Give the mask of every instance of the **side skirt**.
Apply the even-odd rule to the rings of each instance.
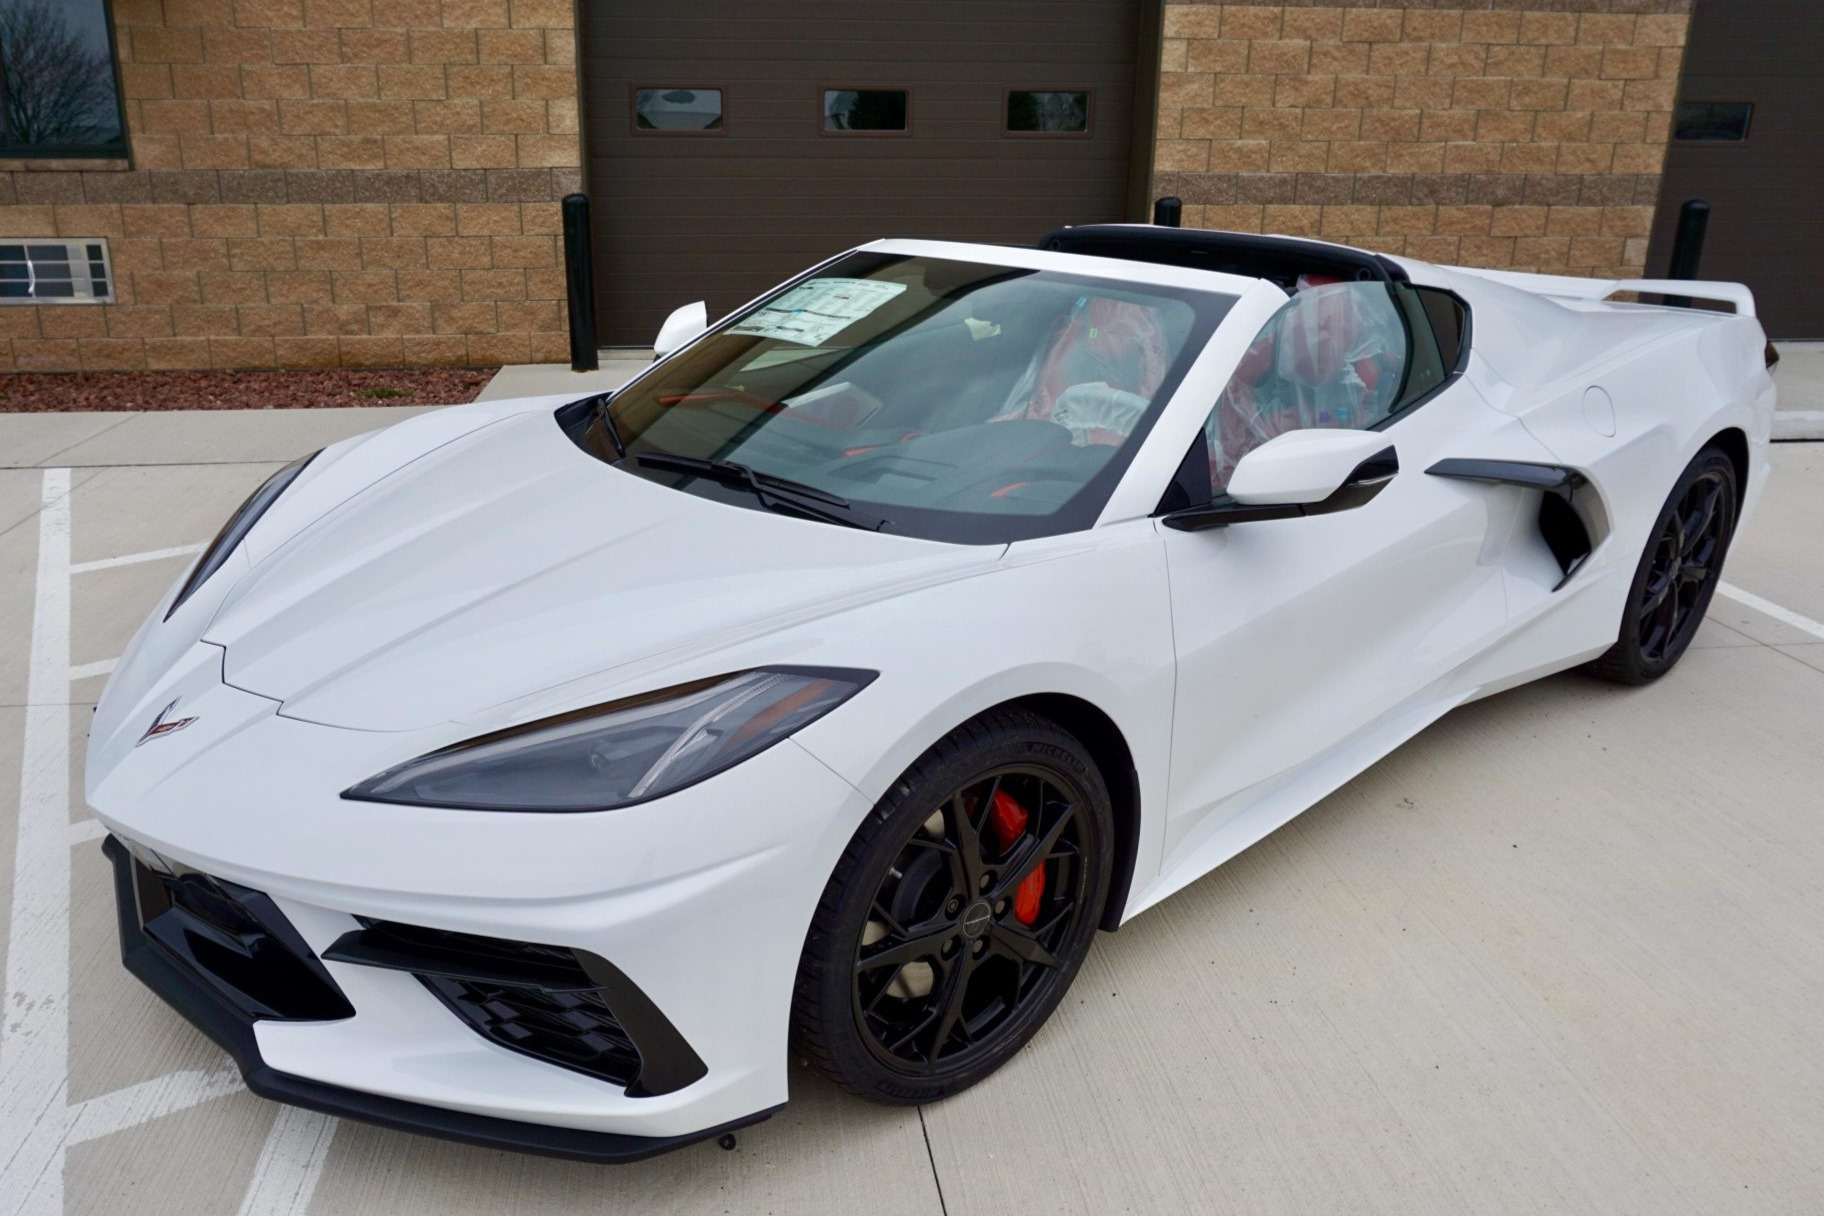
[[[1362,772],[1449,711],[1474,697],[1472,690],[1441,691],[1451,679],[1446,677],[1306,764],[1231,796],[1208,815],[1203,825],[1169,858],[1159,878],[1130,900],[1124,921],[1162,901],[1275,831]]]

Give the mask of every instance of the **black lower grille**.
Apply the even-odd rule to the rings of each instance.
[[[627,1087],[640,1073],[640,1055],[598,991],[549,991],[537,988],[461,981],[429,976],[419,977],[449,1008],[484,1036],[504,1046]]]
[[[339,938],[323,955],[329,960],[410,972],[477,1033],[511,1050],[620,1085],[633,1097],[673,1092],[701,1078],[708,1071],[700,1058],[639,987],[604,958],[584,950],[364,919],[363,928]]]
[[[138,921],[148,939],[181,966],[197,975],[251,1019],[316,1021],[352,1018],[354,1009],[289,921],[265,894],[157,858],[152,865],[136,854],[132,863]]]

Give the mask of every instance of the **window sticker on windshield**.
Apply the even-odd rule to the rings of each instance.
[[[728,331],[733,334],[759,336],[818,347],[857,320],[867,316],[907,289],[904,283],[866,279],[825,278],[809,281],[789,290]]]

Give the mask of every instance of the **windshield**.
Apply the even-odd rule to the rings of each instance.
[[[727,475],[709,476],[665,464],[658,454],[735,462],[763,475],[835,496],[883,531],[964,543],[992,543],[1088,528],[1186,367],[1235,300],[1231,296],[936,258],[856,252],[775,294],[616,393],[608,410],[626,454],[619,468],[700,495],[755,509],[778,508],[778,501]]]

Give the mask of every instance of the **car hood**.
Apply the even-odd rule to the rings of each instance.
[[[574,446],[546,410],[488,425],[401,467],[335,507],[256,561],[225,598],[202,638],[225,648],[224,679],[231,686],[282,702],[287,717],[355,729],[403,732],[451,721],[490,722],[508,702],[576,681],[578,705],[617,668],[646,659],[666,665],[916,588],[993,567],[1005,547],[949,545],[859,530],[711,501],[605,465]]]

